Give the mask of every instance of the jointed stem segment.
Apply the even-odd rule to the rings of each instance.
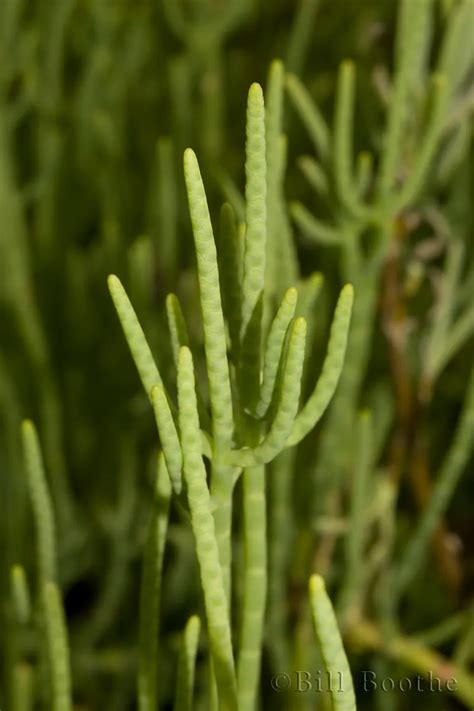
[[[184,347],[180,350],[178,369],[178,386],[179,420],[183,453],[183,465],[191,514],[191,521],[195,538],[197,555],[201,572],[201,577],[204,594],[211,651],[221,707],[230,711],[237,709],[236,690],[233,655],[227,602],[217,546],[214,521],[211,508],[211,500],[206,480],[206,472],[201,451],[201,442],[192,357],[188,348]]]

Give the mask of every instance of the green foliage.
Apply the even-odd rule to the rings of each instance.
[[[35,519],[36,534],[38,550],[37,556],[38,564],[38,577],[41,583],[56,580],[57,576],[56,528],[53,511],[45,475],[37,433],[32,421],[25,421],[22,426],[23,446],[25,457],[25,462],[28,475],[29,492]]]
[[[171,489],[170,484],[170,475],[167,470],[163,454],[158,459],[154,506],[151,515],[143,559],[140,602],[139,656],[138,669],[138,698],[139,708],[144,711],[156,708],[158,699],[157,688],[157,681],[159,665],[158,660],[158,644],[160,625],[160,608],[162,581],[162,572],[168,521]]]
[[[330,600],[326,592],[323,579],[319,576],[314,575],[310,578],[309,589],[312,614],[314,627],[326,669],[333,677],[342,679],[341,691],[332,685],[330,691],[334,711],[355,711],[356,707],[352,678],[338,629],[337,622]]]
[[[200,620],[198,616],[192,616],[188,621],[184,631],[178,666],[176,686],[175,702],[174,707],[175,711],[190,711],[193,707],[194,678],[195,670],[196,656],[199,640],[200,624]]]
[[[252,85],[249,94],[247,121],[247,217],[241,278],[235,293],[242,294],[241,303],[233,302],[239,309],[238,321],[243,326],[236,336],[241,347],[229,363],[217,252],[204,187],[195,154],[189,149],[185,152],[184,167],[196,252],[212,425],[210,432],[201,434],[194,372],[183,315],[174,296],[168,296],[167,307],[173,351],[177,355],[178,387],[178,428],[156,367],[150,363],[151,353],[132,307],[116,276],[109,277],[109,288],[139,373],[147,392],[154,372],[159,380],[150,390],[167,469],[176,495],[181,492],[183,471],[204,596],[213,673],[216,679],[218,704],[225,709],[240,708],[254,708],[258,683],[266,593],[266,540],[265,475],[262,465],[270,462],[287,446],[302,439],[321,416],[330,401],[342,369],[352,306],[352,287],[344,287],[337,307],[321,376],[308,402],[298,414],[305,349],[306,319],[295,316],[297,289],[288,290],[270,329],[265,350],[262,343],[262,314],[267,226],[265,202],[266,164],[264,133],[265,120],[262,91],[258,85]],[[235,675],[228,615],[230,588],[228,564],[219,548],[212,508],[203,457],[203,442],[211,442],[210,457],[214,466],[210,481],[227,477],[227,489],[223,497],[230,513],[232,501],[232,489],[240,472],[244,470],[243,498],[245,569],[242,628],[237,671]],[[229,539],[231,519],[228,515],[222,524],[221,535]],[[233,229],[227,229],[224,236],[234,240]],[[264,374],[261,380],[259,363],[264,360]],[[235,441],[242,446],[238,450],[232,447]],[[216,511],[223,502],[215,501]],[[251,388],[252,372],[256,378]]]
[[[53,711],[71,711],[72,705],[69,653],[66,626],[60,593],[55,583],[51,582],[45,582],[41,591],[49,673],[50,695],[51,693],[50,706]]]
[[[441,709],[474,706],[471,517],[474,443],[472,184],[473,0],[335,1],[186,0],[88,1],[5,0],[0,6],[0,639],[0,707],[17,711],[216,709],[342,709]],[[435,694],[367,692],[360,681],[362,668],[390,678],[455,676],[456,689]],[[342,678],[344,691],[319,691],[318,677]]]

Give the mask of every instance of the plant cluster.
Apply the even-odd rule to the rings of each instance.
[[[473,0],[398,0],[396,24],[387,7],[366,0],[356,8],[310,0],[289,3],[148,0],[104,2],[6,0],[0,8],[0,405],[0,573],[1,617],[0,706],[14,711],[92,709],[155,711],[159,708],[255,711],[260,708],[350,711],[357,709],[471,708],[474,704],[471,519],[474,436],[474,254],[472,243]],[[370,668],[377,678],[455,679],[451,689],[425,695],[361,684],[359,670]],[[318,693],[303,693],[296,670],[344,680]],[[231,85],[249,89],[245,127],[238,117],[245,111]],[[396,25],[392,69],[388,71],[385,46]],[[351,49],[358,61],[343,60],[333,83],[332,68]],[[378,53],[383,57],[372,74],[368,71]]]

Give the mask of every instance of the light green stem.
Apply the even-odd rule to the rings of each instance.
[[[42,587],[42,604],[44,615],[47,653],[51,694],[51,711],[72,711],[72,698],[70,672],[69,650],[66,624],[60,591],[53,582],[45,582]]]
[[[245,570],[242,624],[237,670],[238,676],[238,689],[239,711],[254,711],[259,684],[267,584],[266,516],[265,469],[262,465],[244,470],[243,489]]]
[[[171,491],[170,480],[166,467],[163,455],[161,453],[158,460],[155,498],[143,560],[140,603],[139,651],[138,668],[138,703],[140,711],[155,711],[158,703],[158,650],[160,610],[163,560],[168,523],[169,507]]]
[[[174,711],[193,711],[193,696],[196,658],[199,639],[200,627],[200,618],[194,614],[187,622],[183,637],[179,658],[174,707]]]
[[[356,711],[356,702],[351,672],[349,666],[340,635],[336,618],[331,602],[326,592],[323,579],[319,576],[313,575],[310,580],[309,586],[311,607],[314,627],[326,669],[334,679],[340,678],[342,692],[332,683],[330,690],[333,707],[333,711]]]
[[[25,456],[30,496],[33,509],[38,547],[38,570],[41,584],[56,580],[57,570],[56,529],[53,508],[48,489],[38,436],[34,424],[29,420],[25,420],[22,425],[23,445]]]
[[[206,471],[202,457],[201,442],[192,357],[188,347],[182,347],[179,355],[178,383],[179,418],[185,477],[191,516],[191,522],[194,534],[204,596],[211,652],[219,699],[220,708],[224,711],[237,711],[237,695],[227,598],[226,596],[212,511],[212,503],[207,484]]]

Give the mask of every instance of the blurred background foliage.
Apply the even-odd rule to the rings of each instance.
[[[202,350],[193,247],[182,172],[182,150],[191,145],[198,153],[213,216],[227,199],[239,210],[243,180],[246,93],[253,80],[265,85],[270,61],[278,56],[302,81],[331,125],[339,62],[350,57],[358,65],[354,147],[379,155],[389,91],[398,3],[387,0],[271,0],[2,0],[0,8],[0,565],[2,674],[0,705],[7,710],[8,668],[15,635],[8,618],[10,566],[21,563],[33,578],[33,529],[21,451],[20,422],[25,416],[37,421],[58,521],[59,573],[70,629],[77,709],[133,709],[140,562],[151,498],[157,444],[152,415],[124,341],[106,287],[106,275],[114,271],[123,279],[169,385],[175,381],[163,299],[170,290],[179,294],[188,317],[193,345]],[[448,285],[472,322],[474,288],[473,223],[472,63],[474,23],[468,30],[457,62],[467,62],[446,150],[430,173],[424,191],[397,218],[376,287],[373,324],[366,322],[366,363],[347,409],[371,406],[374,415],[373,516],[381,561],[404,549],[431,495],[436,472],[451,444],[466,392],[474,353],[472,329],[432,383],[424,381],[426,347],[451,265],[455,280]],[[441,516],[429,551],[396,615],[401,630],[414,635],[446,618],[452,625],[432,643],[448,659],[457,659],[467,673],[474,656],[473,458],[471,454],[446,516]],[[336,497],[319,512],[308,497],[309,477],[330,414],[297,451],[289,539],[295,543],[286,590],[289,620],[303,648],[306,643],[301,587],[310,567],[322,570],[337,591],[344,565],[340,531],[344,531],[349,479],[336,480]],[[179,633],[200,599],[192,535],[173,510],[165,561],[163,612],[162,698],[165,708],[171,697]],[[319,270],[326,276],[314,331],[314,369],[320,364],[332,305],[345,277],[338,249],[309,240],[297,219],[292,227],[303,277]],[[301,171],[301,155],[313,154],[313,146],[291,102],[286,99],[284,124],[288,140],[286,196],[304,204],[321,219],[333,221],[339,205],[316,195]],[[462,708],[452,695],[384,695],[360,694],[360,709]],[[353,670],[372,668],[396,677],[414,672],[395,654],[392,661],[373,644],[360,654],[361,639],[354,640]],[[285,701],[272,695],[269,680],[273,665],[270,633],[264,659],[262,691],[267,708],[314,708],[314,701],[303,695]],[[459,6],[454,0],[433,1],[428,63],[435,65],[448,15]],[[38,642],[31,629],[21,629],[23,658],[36,665]],[[341,435],[335,447],[350,459],[358,445]],[[408,166],[419,134],[407,132],[405,149]],[[314,660],[294,655],[291,668],[306,668]],[[461,249],[453,257],[447,245],[453,233]],[[451,338],[446,328],[437,338]]]

